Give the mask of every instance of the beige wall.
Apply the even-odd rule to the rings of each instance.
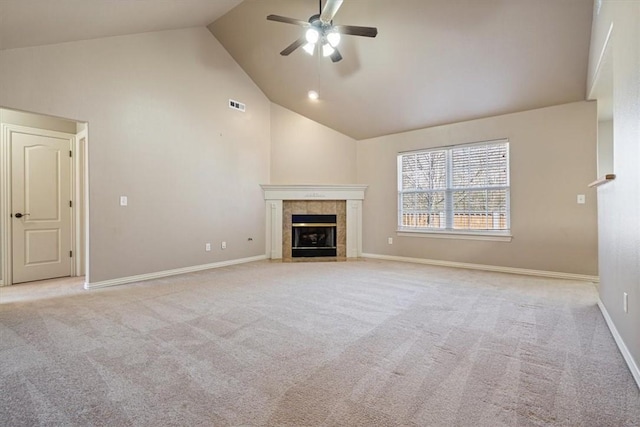
[[[259,184],[269,182],[270,128],[270,103],[205,27],[92,40],[0,52],[0,106],[89,122],[90,266],[89,281],[93,283],[128,276],[260,255],[264,255],[264,202]],[[246,114],[228,108],[229,97],[247,104]],[[119,207],[119,195],[128,195],[129,207]],[[204,252],[205,242],[212,242],[212,252]],[[229,245],[224,251],[219,248],[223,239]]]
[[[355,140],[276,104],[272,104],[271,111],[271,141],[272,147],[271,156],[271,184],[351,184],[356,182],[356,144]]]
[[[599,263],[600,273],[600,297],[605,307],[636,364],[640,366],[640,131],[640,2],[635,1],[619,2],[605,0],[599,14],[594,15],[590,61],[590,88],[595,82],[595,73],[610,25],[614,23],[611,42],[613,58],[613,171],[616,175],[616,180],[598,188]],[[628,292],[629,313],[623,311],[623,292]]]
[[[595,191],[586,187],[596,177],[596,102],[579,102],[553,107],[442,126],[365,140],[358,142],[358,183],[369,184],[363,207],[363,252],[375,254],[479,264],[588,275],[597,275],[597,239]],[[512,242],[502,242],[396,236],[397,216],[396,154],[403,151],[496,139],[508,137],[510,144]],[[578,194],[586,194],[586,204],[578,205],[575,200]],[[388,237],[393,237],[393,245],[387,243]]]

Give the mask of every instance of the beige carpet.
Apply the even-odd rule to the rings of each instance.
[[[260,262],[94,291],[59,286],[39,293],[33,284],[0,289],[0,423],[4,426],[73,425],[146,426],[254,426],[258,425],[325,426],[640,426],[640,394],[596,306],[597,292],[592,284],[370,260],[338,263],[280,263]]]

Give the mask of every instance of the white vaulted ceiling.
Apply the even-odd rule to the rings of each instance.
[[[0,50],[106,37],[113,36],[207,25],[240,3],[242,0],[0,0]]]
[[[344,60],[335,64],[326,58],[309,57],[301,48],[285,58],[278,53],[302,34],[300,27],[266,20],[266,15],[275,14],[306,20],[318,11],[318,0],[0,0],[0,48],[6,49],[108,36],[211,24],[209,29],[271,101],[354,138],[361,139],[414,129],[566,103],[585,99],[588,56],[593,8],[593,0],[345,0],[334,19],[335,24],[374,26],[380,31],[376,38],[343,36],[340,47]],[[311,88],[320,92],[320,99],[312,103],[306,96]]]
[[[334,19],[334,24],[374,26],[380,31],[376,39],[343,35],[340,49],[344,59],[337,63],[309,56],[300,48],[285,58],[278,53],[301,35],[300,27],[266,20],[268,13],[306,20],[318,10],[318,2],[314,0],[246,0],[208,27],[236,60],[272,101],[352,137],[360,139],[442,124],[566,103],[585,99],[587,71],[593,4],[591,0],[345,0]],[[319,103],[308,102],[307,91],[315,88],[320,93]]]

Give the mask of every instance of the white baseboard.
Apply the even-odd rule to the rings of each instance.
[[[160,278],[194,272],[211,269],[234,265],[257,261],[268,259],[265,254],[257,256],[232,260],[218,262],[162,271],[157,272],[125,277],[98,282],[91,283],[85,282],[84,287],[86,289],[93,289],[105,287],[114,286],[136,282]]]
[[[579,274],[558,272],[526,269],[509,267],[477,264],[428,259],[404,257],[364,253],[360,256],[364,258],[380,259],[385,260],[416,263],[423,264],[446,267],[460,268],[514,274],[553,278],[566,279],[599,283],[599,276],[583,275]]]
[[[627,364],[639,389],[640,387],[640,370],[628,349],[617,329],[607,310],[602,301],[598,297],[598,306],[603,315],[609,329],[614,338],[615,341]]]

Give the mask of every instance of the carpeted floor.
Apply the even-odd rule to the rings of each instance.
[[[79,284],[39,289],[32,284],[0,289],[0,423],[4,426],[73,425],[144,426],[281,426],[640,426],[640,393],[617,348],[596,305],[597,293],[593,284],[371,260],[335,263],[284,263],[258,262],[101,290],[79,291]]]

